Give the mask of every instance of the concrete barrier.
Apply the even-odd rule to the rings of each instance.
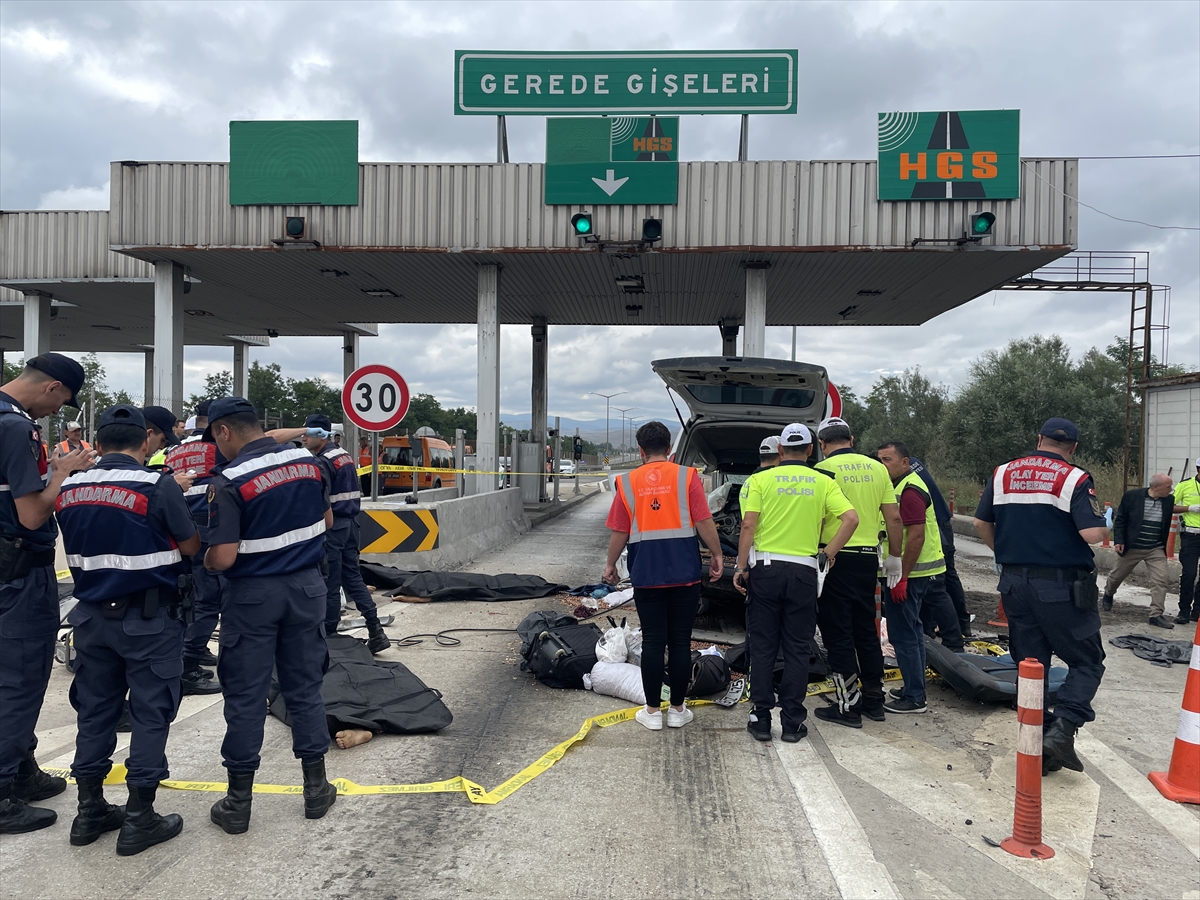
[[[530,524],[524,512],[520,489],[514,488],[430,503],[424,501],[425,496],[433,491],[420,491],[421,504],[413,505],[393,501],[365,502],[364,509],[384,509],[405,510],[436,509],[439,532],[437,549],[407,553],[363,553],[364,560],[407,570],[437,569],[444,570],[460,566],[529,530]]]
[[[1114,549],[1101,547],[1093,547],[1097,569],[1100,574],[1106,574],[1116,567],[1119,558]],[[955,515],[951,524],[955,534],[972,539],[979,540],[973,524],[973,516]],[[1168,574],[1171,584],[1169,591],[1177,593],[1182,574],[1182,567],[1177,559],[1167,561]],[[1138,566],[1126,580],[1131,583],[1149,587],[1149,581],[1144,566]]]

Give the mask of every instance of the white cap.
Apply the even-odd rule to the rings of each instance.
[[[760,455],[777,455],[779,447],[779,437],[771,435],[764,439],[759,448]]]
[[[65,424],[64,430],[68,431],[75,430],[82,430],[82,424],[78,421],[70,421]]]
[[[785,427],[782,432],[779,440],[781,446],[792,447],[811,445],[812,441],[812,436],[808,427],[801,423],[794,423]]]
[[[196,421],[196,416],[194,415],[188,418],[185,423],[186,429],[190,431],[196,429],[197,426]]]
[[[1197,457],[1195,461],[1195,466],[1196,468],[1200,468],[1200,457]]]
[[[839,426],[845,426],[849,431],[850,425],[843,419],[836,416],[832,416],[821,421],[817,429],[818,435],[828,427]]]

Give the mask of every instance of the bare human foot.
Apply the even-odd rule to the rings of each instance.
[[[335,738],[337,745],[342,749],[347,749],[367,742],[371,740],[373,736],[373,732],[363,729],[346,729],[336,733]]]

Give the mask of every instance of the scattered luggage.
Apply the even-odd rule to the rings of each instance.
[[[964,698],[989,703],[1015,703],[1017,694],[1018,663],[1008,654],[997,657],[966,653],[956,653],[932,638],[925,637],[927,664]],[[1065,667],[1052,666],[1049,675],[1049,700],[1053,703],[1068,671]]]
[[[590,673],[597,661],[596,643],[602,636],[601,630],[592,622],[577,623],[573,617],[560,615],[552,611],[538,611],[528,615],[518,627],[517,631],[522,640],[522,670],[532,672],[539,681],[549,687],[584,689],[583,675]]]
[[[360,566],[365,582],[378,588],[389,588],[387,596],[400,600],[411,598],[436,602],[453,600],[492,602],[541,598],[568,591],[570,586],[548,582],[539,576],[512,574],[489,575],[456,572],[408,571],[361,560]]]

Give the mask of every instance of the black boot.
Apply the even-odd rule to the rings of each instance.
[[[305,817],[309,819],[317,819],[323,817],[336,800],[337,789],[327,781],[324,756],[302,762],[303,776],[303,790]]]
[[[41,769],[36,760],[34,755],[31,751],[19,764],[17,774],[12,786],[12,796],[26,803],[43,800],[58,795],[66,790],[66,781],[63,777],[52,776]]]
[[[58,817],[55,811],[31,806],[12,795],[12,783],[0,789],[0,834],[19,834],[31,832],[53,825]]]
[[[1085,768],[1074,750],[1074,741],[1078,726],[1072,722],[1061,717],[1055,719],[1043,732],[1043,759],[1048,761],[1052,772],[1055,762],[1072,771],[1082,772]]]
[[[219,825],[227,834],[242,834],[248,830],[251,813],[252,791],[255,773],[229,771],[227,795],[211,807],[210,818],[213,823]]]
[[[377,616],[366,617],[366,624],[368,632],[368,648],[372,654],[376,654],[388,649],[391,647],[391,641],[385,632]]]
[[[139,853],[155,845],[174,838],[183,830],[183,819],[177,814],[161,815],[156,812],[153,805],[156,797],[157,786],[131,786],[129,788],[129,799],[126,806],[127,817],[121,828],[116,844],[117,855],[127,856]]]
[[[99,777],[77,777],[78,791],[78,814],[72,823],[69,840],[71,845],[84,846],[93,843],[104,833],[120,828],[126,819],[126,811],[122,808],[106,802],[103,791],[103,779]]]
[[[208,670],[196,666],[192,668],[185,668],[180,680],[181,686],[182,695],[206,695],[220,693],[222,689],[219,683]]]

